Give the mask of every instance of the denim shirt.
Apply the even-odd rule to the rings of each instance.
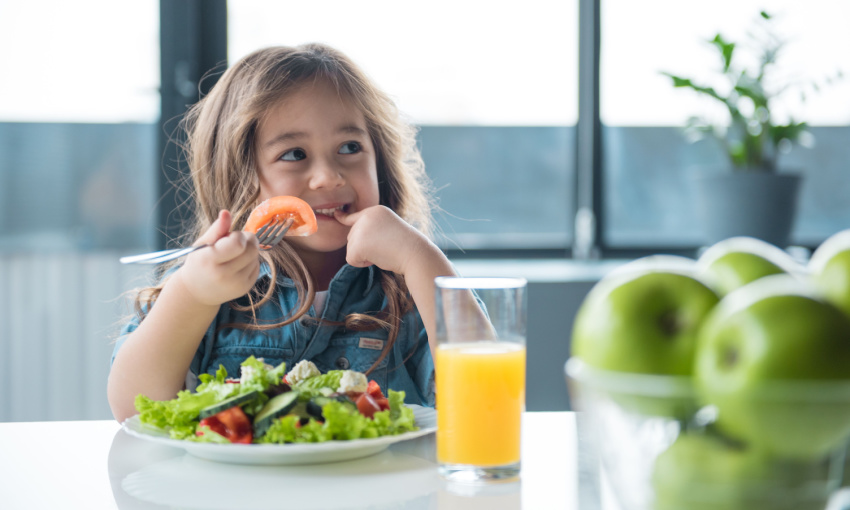
[[[336,369],[347,369],[366,372],[380,356],[388,335],[387,330],[350,331],[341,326],[326,325],[325,321],[342,322],[348,314],[381,311],[387,304],[377,271],[374,267],[358,268],[345,264],[331,281],[320,321],[304,317],[286,326],[263,331],[219,327],[226,323],[250,323],[250,313],[237,311],[224,303],[204,336],[190,365],[190,376],[205,373],[214,374],[221,364],[225,367],[229,377],[239,377],[241,362],[253,354],[273,366],[285,361],[288,370],[301,360],[311,360],[322,373]],[[405,402],[433,407],[435,402],[434,367],[424,323],[415,309],[403,317],[397,339],[387,355],[367,377],[376,381],[386,394],[387,388],[406,391]],[[259,323],[280,322],[282,317],[295,309],[298,295],[291,279],[280,277],[273,298],[256,310]],[[112,356],[113,360],[128,335],[139,326],[139,317],[134,317],[123,327]],[[269,270],[264,263],[259,278],[270,278]],[[312,306],[307,315],[315,317],[315,310]]]

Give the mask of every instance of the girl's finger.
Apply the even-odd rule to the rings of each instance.
[[[337,221],[344,225],[349,226],[353,226],[362,213],[362,211],[351,213],[346,213],[338,209],[334,211],[334,216]]]
[[[230,231],[232,219],[231,213],[227,210],[221,210],[217,219],[208,229],[196,242],[195,244],[214,244],[215,242],[223,237],[227,236]]]
[[[258,244],[253,234],[238,231],[234,231],[226,235],[215,242],[214,249],[218,256],[219,262],[226,262],[241,257],[246,254],[250,255],[247,258],[255,257],[258,249]]]
[[[254,265],[260,265],[256,253],[252,254],[248,251],[243,251],[233,252],[228,249],[227,252],[221,251],[217,254],[219,256],[216,263],[218,268],[224,273],[235,274],[242,273],[245,269]]]
[[[368,267],[373,265],[370,261],[362,259],[359,259],[355,260],[347,261],[348,264],[354,267],[356,267],[363,268]]]
[[[243,267],[236,271],[237,277],[245,281],[255,282],[259,276],[260,264],[256,262],[256,259],[253,259],[252,261]]]
[[[248,239],[243,251],[240,252],[233,260],[235,264],[235,267],[244,268],[253,265],[259,265],[259,248],[258,243],[254,240]]]

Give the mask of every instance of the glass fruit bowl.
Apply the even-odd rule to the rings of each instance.
[[[823,510],[832,494],[842,486],[850,424],[850,382],[784,382],[744,398],[739,395],[740,407],[723,405],[724,416],[716,405],[700,405],[700,393],[689,377],[614,372],[590,367],[574,356],[565,364],[566,379],[573,406],[587,418],[602,468],[621,510],[757,510],[764,509]],[[741,405],[747,409],[738,417]],[[745,442],[741,437],[754,438]]]

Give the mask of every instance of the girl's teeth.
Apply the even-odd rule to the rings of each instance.
[[[334,215],[334,211],[339,210],[344,210],[344,206],[340,206],[336,208],[324,209],[315,209],[315,213],[328,216],[332,216]]]

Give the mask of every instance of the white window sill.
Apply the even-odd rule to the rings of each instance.
[[[503,260],[495,259],[464,259],[452,261],[459,274],[466,277],[522,277],[533,283],[597,281],[613,269],[627,262],[627,260],[610,260],[584,261],[565,259],[507,259]]]

